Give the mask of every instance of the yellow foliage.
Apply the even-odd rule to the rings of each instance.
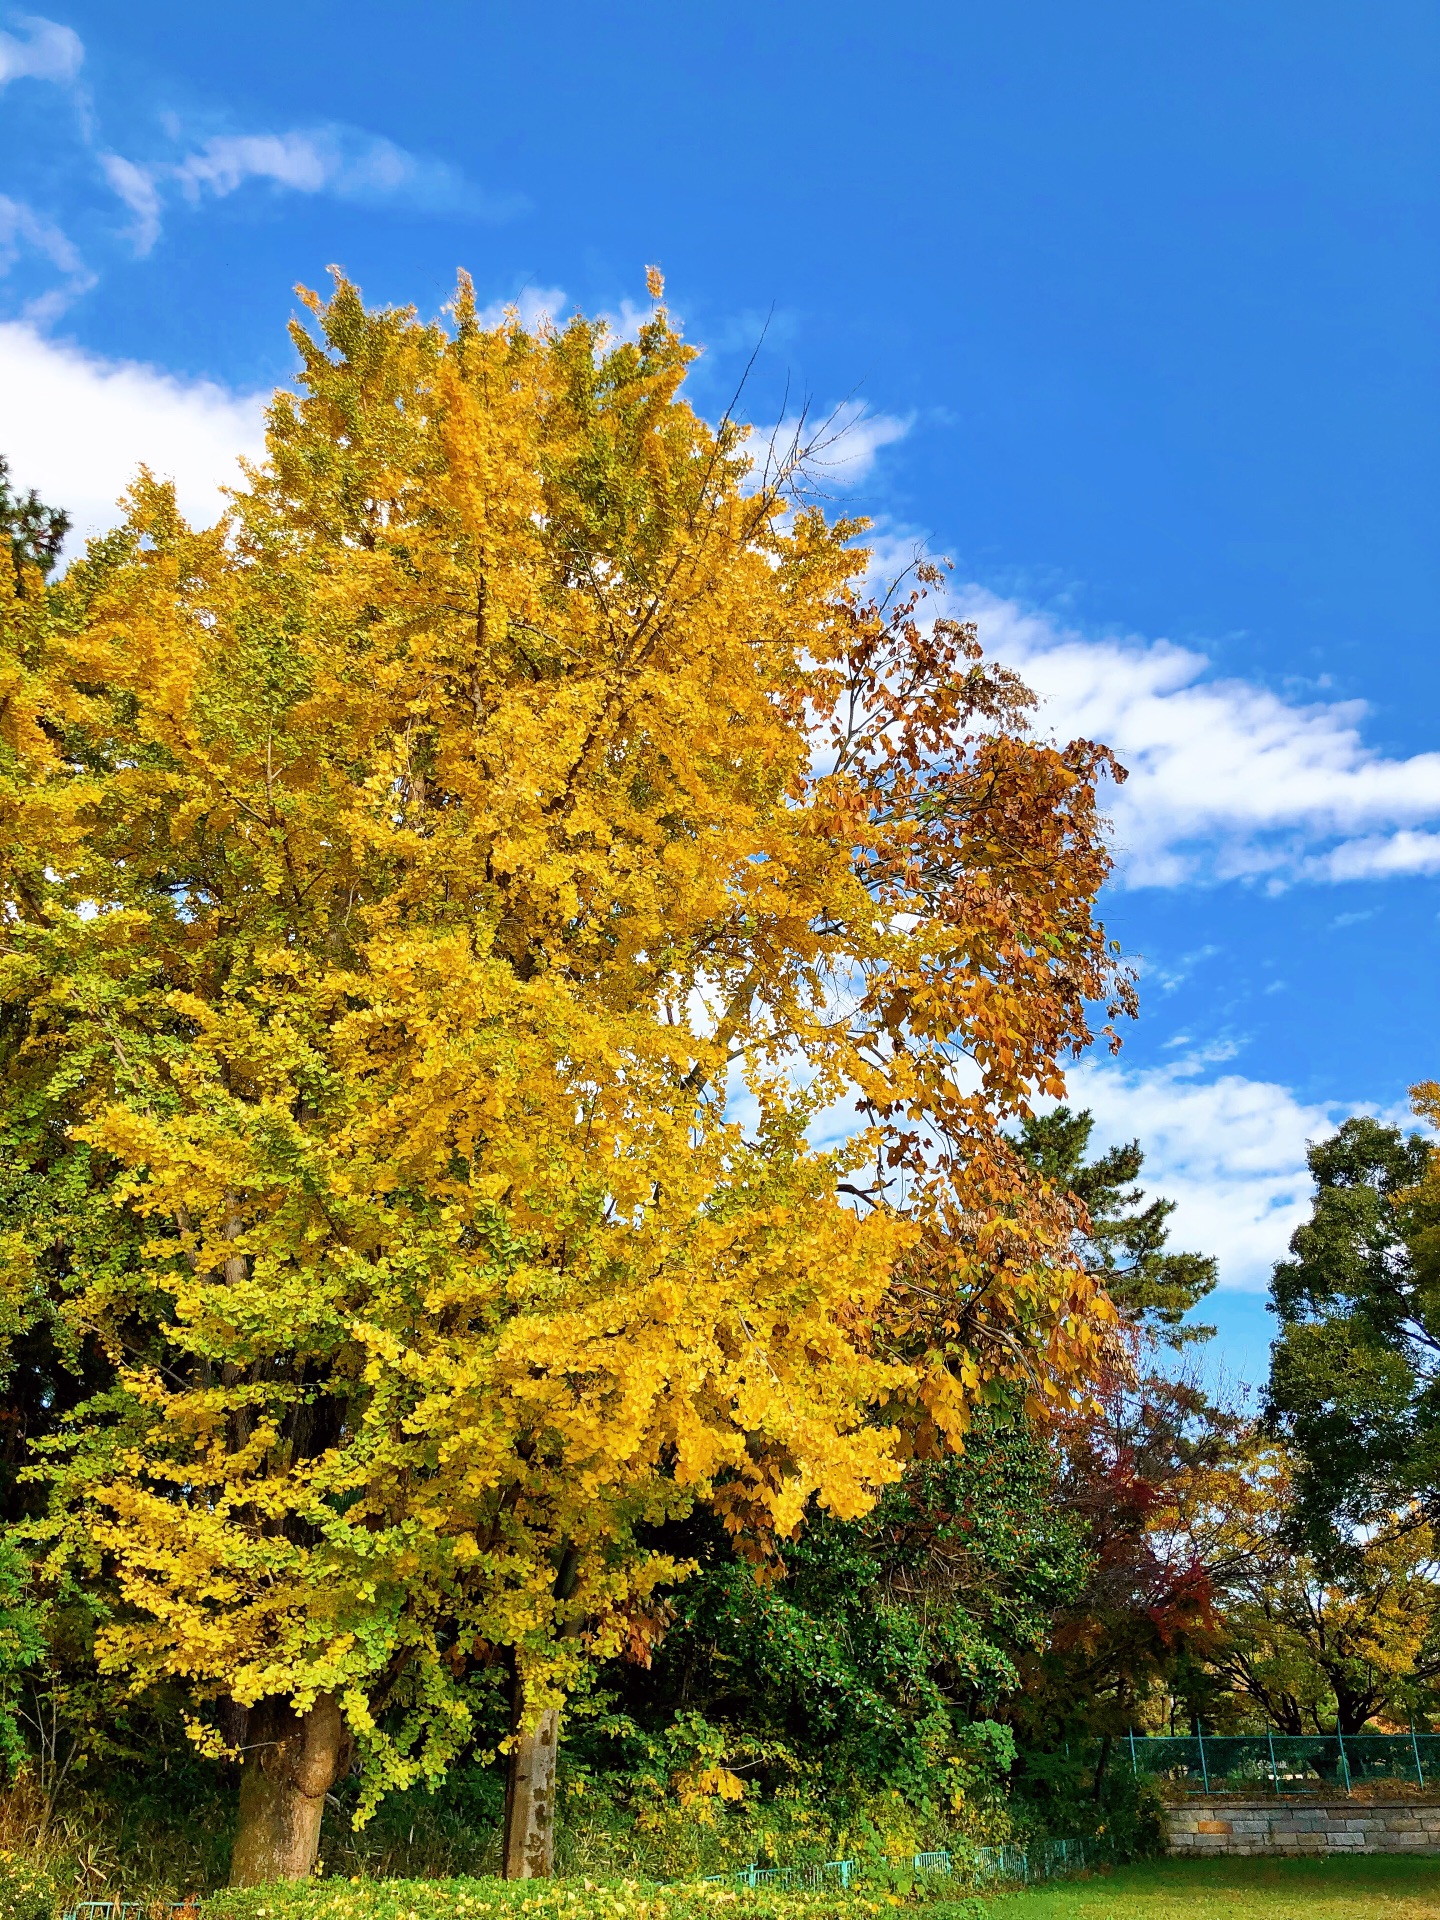
[[[680,392],[692,354],[658,309],[631,344],[578,317],[563,329],[482,328],[464,283],[449,328],[366,307],[344,280],[296,334],[302,377],[271,406],[267,454],[216,529],[187,527],[168,488],[141,474],[124,523],[43,596],[1,606],[0,806],[6,827],[0,993],[21,1015],[8,1056],[13,1110],[48,1114],[26,1166],[81,1171],[3,1244],[6,1298],[44,1269],[75,1332],[103,1342],[121,1382],[56,1455],[52,1552],[115,1579],[100,1651],[112,1668],[243,1701],[334,1691],[389,1782],[439,1770],[470,1729],[462,1676],[513,1649],[534,1706],[556,1699],[586,1660],[625,1645],[650,1594],[684,1569],[639,1542],[644,1528],[706,1500],[759,1558],[814,1500],[845,1517],[867,1509],[918,1419],[958,1438],[986,1383],[1004,1375],[1063,1399],[1109,1337],[1105,1304],[1069,1256],[1070,1203],[1026,1186],[1001,1129],[1089,1038],[1086,1001],[1127,996],[1090,909],[1106,867],[1094,799],[1105,751],[1030,737],[1024,690],[953,623],[920,621],[918,593],[868,602],[855,524],[795,503],[788,470],[756,472],[739,425],[707,426]],[[854,1140],[822,1150],[810,1136],[832,1108],[856,1109]]]
[[[744,1783],[734,1772],[723,1766],[708,1766],[677,1775],[674,1784],[677,1797],[682,1807],[690,1808],[698,1801],[717,1800],[721,1802],[736,1802],[743,1799],[746,1791]]]

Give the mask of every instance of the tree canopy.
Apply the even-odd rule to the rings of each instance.
[[[482,328],[463,283],[448,327],[366,305],[344,279],[294,332],[302,374],[270,409],[267,452],[217,528],[188,527],[168,488],[141,474],[122,524],[42,592],[45,530],[0,604],[4,926],[0,946],[6,1311],[104,1359],[108,1375],[48,1442],[47,1567],[105,1589],[99,1661],[133,1683],[183,1687],[196,1739],[218,1750],[237,1712],[253,1715],[237,1872],[307,1871],[315,1833],[300,1820],[359,1740],[369,1796],[445,1769],[497,1681],[515,1693],[513,1791],[535,1812],[516,1871],[546,1861],[544,1756],[556,1705],[580,1669],[641,1633],[655,1587],[684,1573],[654,1530],[703,1502],[748,1556],[764,1561],[812,1503],[840,1518],[864,1513],[914,1449],[961,1437],[980,1398],[1018,1383],[1037,1407],[1080,1389],[1112,1333],[1103,1287],[1073,1246],[1080,1213],[1067,1185],[1029,1169],[1005,1131],[1091,1038],[1090,1006],[1130,1000],[1092,905],[1108,867],[1096,788],[1116,768],[1103,747],[1035,738],[1022,685],[982,657],[972,629],[917,612],[934,570],[878,602],[867,594],[860,526],[797,499],[790,466],[756,464],[735,421],[708,426],[682,397],[691,350],[658,305],[631,343],[578,316],[563,329]],[[827,1152],[806,1131],[837,1102],[856,1109],[853,1140]]]
[[[1291,1440],[1299,1458],[1296,1481],[1297,1520],[1313,1551],[1332,1557],[1352,1534],[1414,1503],[1432,1519],[1440,1515],[1440,1188],[1433,1150],[1422,1136],[1358,1116],[1308,1150],[1316,1191],[1310,1219],[1291,1238],[1291,1258],[1275,1268],[1271,1294],[1282,1325],[1272,1353],[1268,1398],[1271,1421]],[[1434,1090],[1416,1089],[1425,1111],[1435,1114]]]
[[[1022,1157],[1052,1184],[1069,1191],[1085,1209],[1086,1223],[1078,1238],[1078,1252],[1125,1322],[1145,1337],[1178,1348],[1212,1337],[1214,1328],[1185,1322],[1185,1316],[1216,1287],[1218,1275],[1215,1258],[1168,1247],[1169,1225],[1177,1204],[1159,1195],[1148,1200],[1137,1183],[1145,1158],[1138,1139],[1110,1148],[1094,1159],[1087,1159],[1094,1127],[1093,1114],[1060,1104],[1045,1112],[1026,1115],[1017,1139]]]

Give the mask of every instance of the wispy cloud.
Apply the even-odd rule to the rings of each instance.
[[[914,424],[913,416],[900,417],[872,411],[861,401],[850,399],[827,414],[816,410],[782,419],[771,431],[758,430],[749,448],[757,475],[783,465],[804,452],[803,470],[809,483],[823,493],[832,487],[844,491],[868,478],[882,449],[905,438]]]
[[[177,158],[142,162],[111,151],[99,156],[109,186],[135,216],[129,233],[137,255],[149,252],[160,235],[166,203],[176,195],[195,207],[208,199],[225,199],[253,181],[279,190],[372,205],[393,204],[428,212],[443,212],[496,221],[512,218],[528,204],[521,195],[492,193],[478,187],[445,162],[409,152],[391,140],[337,123],[287,131],[213,135]]]
[[[26,319],[42,324],[54,318],[71,300],[95,285],[96,278],[64,231],[35,212],[28,204],[0,194],[0,277],[8,277],[27,254],[37,255],[62,276],[62,282],[27,301],[23,309]]]
[[[1139,968],[1148,988],[1152,986],[1167,995],[1173,993],[1189,979],[1198,967],[1220,954],[1222,948],[1212,943],[1206,943],[1183,954],[1175,961],[1165,965],[1143,963]]]
[[[1440,832],[1419,830],[1440,818],[1440,751],[1391,759],[1367,743],[1361,728],[1368,710],[1362,701],[1296,702],[1248,680],[1212,677],[1207,656],[1163,640],[1093,639],[972,586],[958,596],[990,649],[1017,667],[1041,698],[1040,724],[1060,736],[1081,736],[1108,742],[1130,770],[1131,779],[1112,799],[1121,876],[1130,886],[1175,886],[1243,878],[1280,886],[1291,882],[1357,880],[1440,871]]]
[[[521,325],[526,331],[533,332],[539,327],[556,322],[570,304],[564,290],[558,287],[527,286],[510,298],[495,300],[477,311],[477,322],[482,329],[492,330],[501,326],[512,312],[518,316]]]
[[[0,87],[22,77],[65,84],[76,76],[84,60],[83,42],[71,28],[39,16],[21,15],[14,20],[19,34],[0,31]]]
[[[128,232],[137,257],[147,255],[158,240],[162,226],[163,204],[159,188],[151,170],[114,153],[101,153],[99,160],[105,179],[112,189],[136,217]]]
[[[11,272],[25,254],[48,263],[52,285],[41,295],[11,306],[32,320],[52,320],[76,295],[98,282],[50,211],[37,211],[62,179],[70,184],[60,217],[68,227],[80,211],[89,214],[100,182],[130,216],[117,235],[141,258],[153,250],[173,209],[221,202],[248,187],[281,195],[325,196],[341,202],[490,221],[512,219],[529,205],[520,194],[487,190],[442,159],[411,151],[384,135],[329,120],[281,129],[233,132],[216,114],[202,131],[170,114],[159,114],[147,139],[105,140],[96,132],[101,110],[78,81],[86,54],[81,38],[71,27],[41,16],[22,14],[0,33],[0,90],[24,79],[68,86],[72,112],[54,119],[45,152],[35,154],[35,170],[46,190],[29,198],[0,197],[0,272]]]

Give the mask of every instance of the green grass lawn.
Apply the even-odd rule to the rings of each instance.
[[[985,1897],[982,1905],[990,1920],[1375,1920],[1436,1920],[1440,1915],[1440,1857],[1424,1859],[1385,1855],[1304,1860],[1264,1859],[1157,1861],[1125,1867],[1091,1879],[1055,1883],[1043,1889]]]

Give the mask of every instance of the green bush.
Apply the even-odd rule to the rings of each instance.
[[[1074,1752],[1027,1752],[1016,1768],[1012,1806],[1018,1828],[1037,1839],[1046,1835],[1107,1840],[1118,1862],[1157,1857],[1165,1848],[1164,1807],[1153,1781],[1134,1778],[1126,1761],[1101,1767],[1097,1778],[1093,1751],[1087,1743],[1077,1743]]]
[[[54,1920],[59,1904],[58,1889],[47,1868],[9,1851],[0,1850],[0,1920]]]

